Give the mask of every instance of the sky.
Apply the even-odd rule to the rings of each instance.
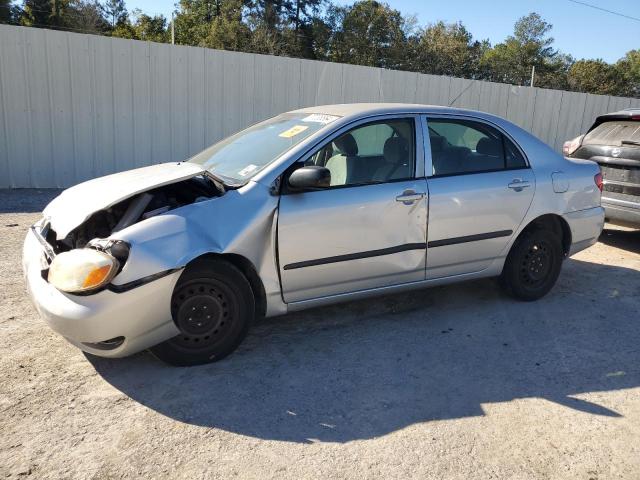
[[[555,39],[554,47],[577,58],[601,58],[608,62],[615,62],[630,50],[640,48],[640,21],[618,16],[567,0],[385,0],[389,5],[407,15],[415,15],[420,26],[442,20],[448,22],[461,21],[477,40],[488,39],[493,45],[500,42],[513,32],[513,26],[518,18],[533,11],[539,13],[545,20],[553,25],[552,35]],[[640,18],[639,0],[584,0],[584,2],[634,17]],[[158,13],[170,16],[175,0],[126,0],[128,10],[138,8],[149,14]],[[333,0],[338,4],[347,5],[354,2],[351,0]]]

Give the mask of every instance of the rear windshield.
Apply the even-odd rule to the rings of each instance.
[[[635,142],[640,142],[640,122],[634,121],[615,120],[602,123],[587,134],[582,141],[582,145],[614,145],[619,146],[623,140]]]

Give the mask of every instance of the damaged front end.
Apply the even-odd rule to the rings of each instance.
[[[189,204],[205,201],[221,195],[222,191],[213,181],[204,175],[175,183],[162,186],[136,195],[121,201],[105,209],[99,210],[93,213],[82,223],[60,239],[53,227],[56,220],[52,220],[52,228],[49,229],[47,239],[57,253],[93,245],[95,239],[103,239],[132,225],[139,222]]]
[[[86,182],[64,192],[45,209],[43,221],[33,227],[33,232],[43,246],[45,257],[42,273],[43,278],[61,291],[76,294],[94,293],[108,286],[110,282],[123,268],[129,256],[130,246],[127,242],[113,238],[113,235],[135,224],[181,207],[219,197],[225,193],[224,186],[201,170],[194,172],[192,167],[186,167],[192,174],[184,179],[183,172],[175,168],[175,164],[165,164],[172,172],[168,175],[159,165],[113,175]],[[129,196],[123,186],[128,184],[136,187],[129,190]],[[85,197],[91,198],[91,202],[82,202]],[[100,204],[102,208],[89,211]],[[141,170],[149,174],[139,176]],[[155,178],[160,184],[153,185]]]

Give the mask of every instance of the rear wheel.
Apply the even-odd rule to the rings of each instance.
[[[222,359],[236,349],[246,335],[254,317],[255,303],[251,288],[247,280],[236,267],[225,261],[213,259],[204,259],[188,267],[181,276],[174,290],[171,303],[171,313],[180,334],[150,349],[153,354],[167,363],[178,366],[187,366],[208,363]]]
[[[559,275],[563,258],[562,244],[560,238],[550,230],[542,229],[537,229],[525,233],[516,241],[508,256],[500,279],[500,283],[507,293],[521,300],[530,301],[536,300],[548,293],[555,283]]]

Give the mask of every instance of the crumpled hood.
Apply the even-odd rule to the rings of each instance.
[[[131,170],[93,179],[64,190],[61,194],[48,204],[43,213],[44,217],[51,222],[51,226],[56,233],[58,239],[64,238],[75,228],[89,218],[94,212],[105,209],[125,199],[154,188],[188,179],[202,174],[206,170],[200,165],[187,162],[165,163]]]

